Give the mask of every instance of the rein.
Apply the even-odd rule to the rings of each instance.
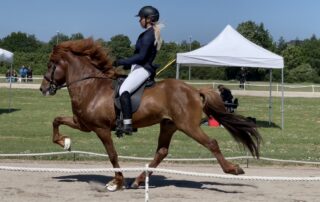
[[[64,84],[59,86],[57,86],[57,90],[62,89],[60,88],[68,87],[75,83],[90,79],[106,79],[113,80],[113,79],[106,77],[92,76],[88,76],[83,78],[82,78],[78,80],[73,81],[68,84]]]

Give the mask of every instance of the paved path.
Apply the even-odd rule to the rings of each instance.
[[[241,90],[232,90],[233,95],[248,96],[268,97],[269,97],[269,91],[263,91],[245,90],[247,91]],[[320,98],[320,92],[299,92],[287,91],[283,93],[285,97],[297,97],[316,98]],[[38,89],[40,88],[40,84],[30,84],[16,83],[12,83],[12,88],[25,89]],[[0,83],[0,88],[9,88],[10,86],[10,84],[6,83]],[[281,92],[279,92],[273,91],[272,94],[273,97],[281,97]]]

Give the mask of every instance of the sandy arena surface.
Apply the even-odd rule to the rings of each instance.
[[[150,201],[183,202],[218,201],[277,201],[281,202],[292,201],[297,202],[308,201],[320,201],[320,181],[301,181],[297,182],[279,181],[272,181],[238,180],[210,178],[159,173],[154,173],[150,179],[150,188],[149,193]],[[0,202],[14,202],[27,201],[38,202],[75,201],[79,202],[86,201],[145,201],[145,191],[143,186],[139,189],[126,189],[115,192],[107,192],[104,187],[105,183],[112,179],[114,173],[65,173],[6,171],[0,170]],[[295,177],[320,177],[320,168],[316,166],[267,166],[262,167],[258,166],[250,166],[247,168],[243,165],[247,176],[272,176]],[[8,160],[0,159],[0,166],[30,167],[37,168],[103,168],[110,167],[110,163],[98,162],[77,162],[14,160]],[[160,168],[206,173],[210,173],[223,174],[222,170],[215,164],[189,164],[163,163]],[[144,167],[145,163],[122,162],[121,167]],[[140,173],[132,172],[128,172],[124,174],[128,183],[132,181]]]

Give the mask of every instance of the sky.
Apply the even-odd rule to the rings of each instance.
[[[257,24],[263,23],[275,41],[278,41],[281,36],[287,41],[297,39],[304,39],[309,38],[314,34],[320,38],[320,1],[316,0],[152,0],[33,0],[0,0],[0,38],[7,37],[10,33],[19,31],[35,35],[37,39],[47,42],[55,35],[59,32],[70,36],[71,34],[80,32],[86,37],[101,38],[108,41],[113,36],[119,34],[123,34],[129,37],[132,43],[135,43],[137,37],[143,30],[140,26],[138,20],[135,16],[138,12],[140,8],[146,5],[151,5],[157,8],[160,12],[160,20],[165,26],[162,31],[162,37],[165,42],[175,42],[179,43],[183,41],[196,40],[203,45],[208,43],[213,39],[229,24],[235,28],[241,23],[249,20],[253,21]]]

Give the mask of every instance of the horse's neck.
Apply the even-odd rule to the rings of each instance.
[[[67,81],[67,85],[69,85],[68,90],[71,98],[74,100],[76,99],[83,100],[83,98],[87,98],[91,94],[95,95],[96,94],[92,92],[98,91],[100,87],[101,88],[105,88],[112,85],[112,81],[111,79],[107,79],[106,77],[102,72],[94,67],[88,66],[88,67],[82,64],[80,60],[78,60],[73,63],[73,65],[69,65],[68,72]],[[113,94],[112,90],[106,90],[106,94]],[[102,83],[100,82],[103,80],[104,85],[99,87],[98,83]],[[106,79],[100,79],[102,78],[106,78]],[[95,78],[95,77],[99,77],[100,78]],[[111,97],[113,96],[109,96],[107,97]]]
[[[69,62],[68,72],[67,77],[67,84],[69,84],[74,83],[83,79],[83,78],[90,77],[98,76],[100,74],[101,76],[101,72],[95,68],[88,65],[85,65],[83,61],[82,62],[80,57],[79,59],[73,59],[73,61]]]

